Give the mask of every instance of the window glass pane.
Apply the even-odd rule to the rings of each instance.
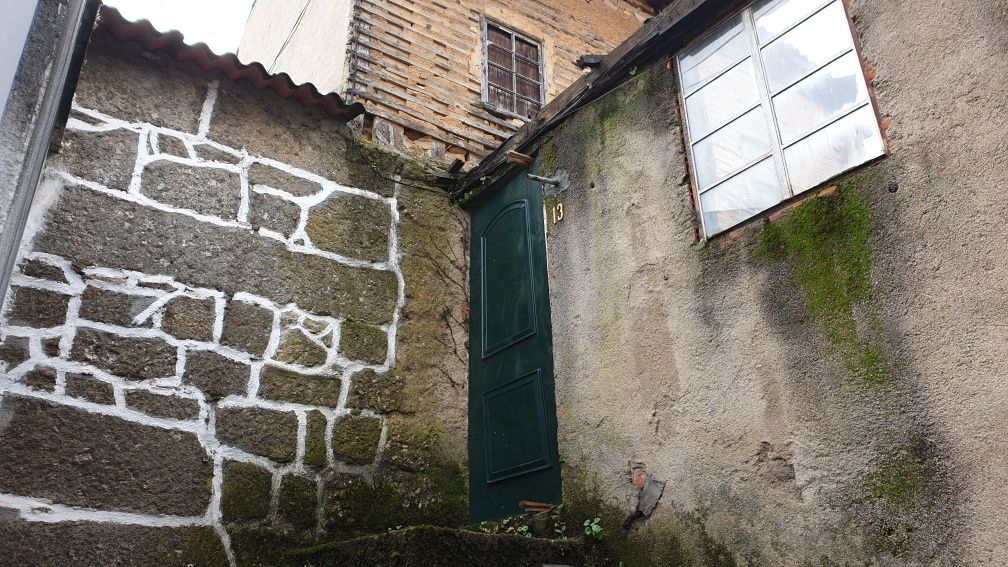
[[[510,51],[512,50],[512,39],[510,34],[493,26],[487,25],[487,38],[489,43],[501,46]]]
[[[795,193],[807,190],[855,166],[882,155],[884,148],[873,108],[869,105],[859,110],[790,147],[785,149],[785,160]]]
[[[853,48],[852,38],[844,10],[840,2],[835,2],[808,20],[771,43],[762,50],[762,58],[771,92],[775,93],[842,53],[844,50]]]
[[[719,73],[748,53],[750,48],[745,35],[740,15],[698,44],[691,48],[680,57],[681,78],[685,92],[691,92],[697,85]]]
[[[694,141],[698,140],[754,106],[759,100],[751,58],[748,59],[685,99],[690,135]]]
[[[698,188],[702,190],[712,185],[751,161],[771,151],[765,118],[762,107],[758,107],[696,144],[693,149]]]
[[[868,100],[868,94],[858,56],[852,52],[778,95],[773,100],[781,136],[785,144],[819,127],[831,119],[841,115]]]
[[[753,16],[755,21],[757,34],[760,45],[768,41],[807,16],[823,4],[823,0],[767,0],[753,6]]]
[[[782,199],[772,159],[769,158],[700,196],[705,230],[708,236],[718,233],[779,203]]]

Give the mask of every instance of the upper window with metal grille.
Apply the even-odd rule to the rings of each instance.
[[[857,166],[885,154],[885,146],[842,0],[762,0],[746,9],[680,53],[677,58],[692,169],[705,236],[717,234]]]
[[[497,25],[486,23],[484,50],[485,63],[484,68],[484,101],[502,111],[526,118],[533,116],[541,108],[543,101],[543,91],[541,47],[538,43]]]

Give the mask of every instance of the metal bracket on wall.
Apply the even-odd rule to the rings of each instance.
[[[532,174],[527,174],[527,177],[532,180],[541,183],[543,186],[544,195],[548,197],[555,197],[568,189],[570,185],[568,172],[564,170],[558,170],[555,176],[551,178],[544,177]]]

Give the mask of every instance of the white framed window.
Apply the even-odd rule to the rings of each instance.
[[[706,237],[720,233],[790,198],[884,154],[885,145],[842,0],[760,0],[680,52],[677,59],[691,170],[694,178],[703,231]]]
[[[544,103],[544,91],[542,51],[540,43],[497,24],[482,18],[483,36],[483,102],[504,113],[524,118],[529,118],[537,113]]]

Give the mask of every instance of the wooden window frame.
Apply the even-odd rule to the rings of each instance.
[[[512,87],[509,92],[515,97],[516,104],[518,97],[538,104],[540,110],[546,105],[546,94],[545,51],[542,41],[527,34],[516,31],[509,26],[481,14],[480,18],[482,59],[481,64],[481,103],[484,108],[494,113],[526,121],[532,118],[497,106],[490,101],[489,66],[489,50],[488,27],[493,27],[512,36],[512,67],[510,71],[513,76]],[[520,39],[535,46],[539,55],[538,67],[539,75],[539,101],[532,101],[527,97],[518,93],[517,88],[518,75],[516,58],[520,57],[514,47],[516,39]],[[527,62],[527,58],[521,57]],[[527,80],[532,80],[522,76]]]

